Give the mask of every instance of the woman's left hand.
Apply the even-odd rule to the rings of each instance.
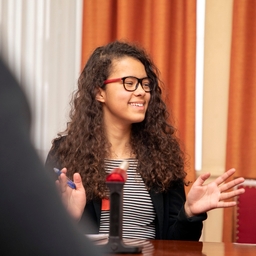
[[[188,217],[191,217],[195,215],[203,213],[216,208],[220,208],[231,207],[236,205],[236,201],[231,201],[225,202],[224,200],[230,199],[243,193],[244,193],[244,189],[239,189],[230,191],[228,190],[243,182],[245,178],[237,178],[233,180],[223,184],[228,178],[234,174],[235,169],[230,169],[211,183],[204,185],[203,183],[210,177],[210,173],[203,174],[199,176],[192,186],[187,196],[187,199],[185,203],[185,211]]]

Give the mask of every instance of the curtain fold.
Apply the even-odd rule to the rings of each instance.
[[[189,165],[188,174],[188,180],[194,181],[195,177],[194,163],[195,145],[195,62],[196,37],[196,0],[160,0],[156,1],[140,0],[125,0],[121,1],[115,0],[104,1],[98,0],[84,0],[82,42],[82,67],[84,65],[89,56],[96,47],[117,39],[122,39],[138,43],[144,47],[151,56],[160,71],[160,77],[165,85],[163,89],[164,97],[165,101],[178,129],[178,135],[181,139],[187,153]]]
[[[230,82],[229,95],[228,127],[227,134],[226,169],[236,168],[236,176],[242,176],[250,178],[256,178],[256,99],[256,25],[256,1],[252,0],[242,1],[238,0],[234,0],[233,11],[232,45],[231,50]],[[233,236],[232,230],[233,222],[233,209],[224,209],[223,241],[233,241]]]

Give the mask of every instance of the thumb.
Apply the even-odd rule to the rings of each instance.
[[[204,182],[210,177],[210,173],[207,173],[200,175],[196,180],[194,184],[194,185],[199,186],[203,185]]]
[[[73,180],[75,184],[77,189],[82,189],[80,188],[84,189],[83,182],[82,184],[82,179],[79,173],[74,173],[73,178]]]

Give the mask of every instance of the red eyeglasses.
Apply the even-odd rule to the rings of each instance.
[[[145,92],[150,92],[152,89],[152,84],[149,78],[147,77],[142,78],[140,79],[136,77],[130,76],[126,76],[128,77],[118,78],[108,79],[104,81],[104,85],[111,83],[117,82],[122,80],[124,88],[127,91],[132,92],[136,90],[138,87],[140,83],[142,87]]]

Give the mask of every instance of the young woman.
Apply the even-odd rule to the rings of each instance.
[[[195,181],[186,199],[184,189],[186,173],[184,169],[184,155],[180,148],[178,140],[175,135],[175,128],[167,122],[168,116],[166,106],[162,99],[157,69],[145,51],[139,47],[129,43],[116,41],[104,46],[97,48],[90,57],[82,72],[78,82],[78,89],[74,95],[73,105],[66,131],[54,140],[52,148],[45,163],[50,169],[58,166],[69,178],[73,177],[78,189],[72,189],[66,186],[66,178],[63,173],[60,178],[60,186],[66,206],[73,217],[80,220],[81,225],[87,233],[108,233],[109,217],[109,210],[105,202],[108,196],[107,188],[105,184],[106,175],[125,159],[129,162],[130,166],[127,172],[128,178],[124,186],[123,227],[123,237],[159,239],[199,240],[201,233],[203,220],[207,217],[206,212],[215,208],[233,206],[235,202],[222,202],[244,192],[242,190],[227,192],[231,188],[243,181],[243,177],[219,186],[234,173],[234,168],[228,171],[213,182],[207,185],[202,185],[211,174],[203,174]],[[92,231],[90,223],[93,223],[94,230]]]

